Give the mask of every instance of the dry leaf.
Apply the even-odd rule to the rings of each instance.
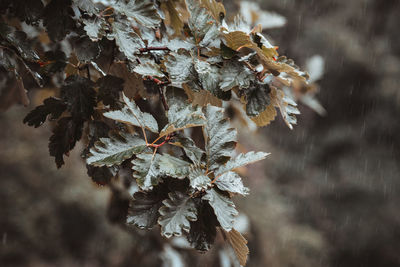
[[[239,261],[240,265],[245,266],[247,261],[248,253],[249,255],[249,250],[247,246],[247,241],[238,231],[233,228],[231,231],[227,232],[225,231],[226,236],[234,251]]]

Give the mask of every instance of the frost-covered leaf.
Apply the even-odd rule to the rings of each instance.
[[[153,132],[158,133],[158,126],[157,122],[151,114],[144,112],[142,112],[133,100],[131,100],[123,94],[123,98],[126,105],[120,110],[110,111],[103,114],[105,117],[121,122],[145,128]]]
[[[239,262],[241,266],[245,266],[247,261],[248,253],[249,255],[249,250],[247,246],[247,240],[242,236],[240,232],[239,232],[233,228],[232,229],[232,230],[228,232],[225,232],[228,240],[232,247]]]
[[[189,176],[190,184],[191,187],[197,190],[206,189],[210,184],[211,186],[211,179],[205,174],[205,170],[204,170],[198,166],[193,166],[190,170]]]
[[[227,61],[223,66],[220,71],[221,71],[221,80],[219,85],[223,91],[229,90],[237,86],[240,88],[239,89],[247,88],[250,86],[250,82],[256,79],[255,75],[247,68],[242,64],[238,62],[234,61]]]
[[[213,209],[218,221],[223,229],[227,231],[233,230],[232,229],[234,221],[234,217],[238,215],[238,213],[232,200],[224,195],[218,192],[214,189],[210,189],[202,198],[202,200],[207,200]]]
[[[229,121],[224,118],[224,109],[208,105],[205,109],[206,123],[203,129],[204,137],[206,145],[207,165],[208,169],[212,171],[216,169],[222,164],[226,163],[233,154],[235,148],[237,137],[237,131],[231,127]]]
[[[110,75],[105,75],[107,76],[102,77],[97,80],[96,85],[97,86],[99,87],[97,99],[98,101],[102,101],[104,105],[110,105],[111,108],[117,108],[119,107],[119,103],[118,101],[120,92],[123,90],[124,80],[118,77]]]
[[[66,117],[59,119],[56,126],[53,130],[53,134],[49,140],[49,149],[50,155],[55,157],[55,161],[58,168],[60,168],[64,164],[63,155],[67,155],[69,151],[73,149],[77,141],[79,141],[82,135],[84,121],[82,120],[75,119],[71,117]]]
[[[197,221],[197,210],[195,205],[191,198],[187,195],[179,191],[175,191],[168,194],[170,198],[163,201],[164,206],[159,209],[161,215],[158,220],[161,227],[161,234],[168,238],[172,236],[178,236],[182,235],[183,231],[188,232],[190,229],[190,221]]]
[[[192,139],[183,135],[178,135],[173,138],[169,143],[169,144],[174,145],[180,147],[184,150],[186,155],[193,163],[198,164],[201,162],[202,155],[204,154],[204,151],[196,146],[196,145]]]
[[[161,19],[153,2],[149,0],[120,0],[112,7],[116,10],[121,14],[125,14],[128,18],[133,18],[137,22],[142,25],[148,27],[156,27],[161,23]]]
[[[89,15],[92,16],[93,14],[97,14],[99,12],[99,8],[96,5],[93,0],[73,0],[73,1],[77,6],[80,9],[85,12]]]
[[[71,0],[53,0],[45,6],[43,15],[44,25],[47,29],[48,34],[50,38],[54,41],[61,41],[66,35],[68,33],[75,27],[75,21],[71,18],[74,14],[71,5]]]
[[[86,163],[94,166],[111,166],[121,164],[125,160],[131,158],[134,154],[138,154],[143,152],[146,148],[146,143],[143,139],[136,135],[122,133],[120,134],[113,134],[108,138],[102,138],[98,141],[90,151],[90,156],[86,159]]]
[[[52,120],[59,118],[61,115],[66,109],[66,105],[59,99],[52,97],[51,97],[44,100],[42,105],[37,106],[36,108],[29,113],[27,115],[24,119],[23,122],[28,124],[30,126],[38,127],[43,124],[48,116],[49,115]]]
[[[190,104],[180,103],[182,104],[175,104],[171,105],[167,113],[168,120],[168,124],[164,127],[160,134],[162,136],[167,135],[173,132],[181,130],[192,127],[201,126],[205,124],[205,118],[202,111],[200,107],[194,107]]]
[[[98,17],[93,18],[83,19],[83,23],[85,24],[84,29],[89,38],[93,41],[98,41],[102,39],[102,37],[106,35],[106,31],[109,27],[107,23],[104,18]]]
[[[163,63],[166,71],[169,73],[169,77],[173,86],[182,88],[182,83],[189,82],[192,77],[194,71],[193,66],[193,62],[192,58],[189,54],[185,53],[177,53],[173,52],[168,55]]]
[[[186,177],[188,175],[190,163],[181,159],[172,156],[168,154],[163,154],[165,155],[160,156],[158,160],[159,169],[161,174],[168,176],[181,179]]]
[[[158,77],[162,77],[166,76],[162,73],[159,65],[152,61],[148,60],[146,61],[142,62],[142,63],[137,65],[133,70],[135,72],[143,76],[150,76]]]
[[[245,91],[247,104],[246,102],[246,114],[251,117],[253,117],[257,116],[264,111],[269,104],[270,104],[270,99],[269,95],[270,91],[268,84],[262,84],[258,82],[251,82],[251,86]]]
[[[205,90],[209,91],[215,95],[219,95],[218,94],[220,79],[219,71],[218,67],[212,65],[207,62],[202,60],[196,59],[195,62],[194,66],[199,78],[199,80],[202,86]]]
[[[91,41],[88,36],[82,36],[74,41],[73,45],[74,47],[75,54],[80,62],[87,63],[99,57],[101,51],[100,48],[99,44],[96,42]]]
[[[211,247],[214,242],[216,235],[216,228],[219,224],[217,219],[212,208],[207,201],[199,201],[199,204],[197,205],[198,213],[198,220],[194,221],[195,222],[190,222],[190,229],[189,233],[187,237],[189,242],[191,246],[198,250],[203,251],[208,251]]]
[[[276,96],[277,106],[279,107],[280,111],[281,114],[285,122],[290,129],[293,129],[293,124],[297,124],[297,120],[295,116],[296,114],[300,114],[300,112],[297,108],[297,103],[293,100],[293,96],[291,94],[288,90],[283,91],[278,89],[276,89]]]
[[[147,153],[143,153],[137,155],[135,159],[132,160],[132,170],[134,171],[133,176],[135,178],[138,185],[142,190],[150,190],[161,181],[161,174],[159,168],[159,161],[161,156],[159,154]]]
[[[145,47],[145,45],[139,35],[135,33],[130,24],[127,20],[117,20],[112,23],[112,33],[107,36],[110,39],[115,39],[117,45],[122,53],[130,60],[134,61],[136,57],[135,58],[135,53],[139,52],[139,49]]]
[[[165,186],[156,186],[153,191],[145,192],[136,192],[133,196],[134,199],[130,202],[130,206],[128,211],[127,222],[128,224],[132,224],[142,229],[150,229],[156,224],[159,217],[160,216],[158,210],[162,205],[162,201],[168,197],[167,191]]]
[[[216,170],[215,175],[217,176],[229,171],[231,171],[237,168],[239,168],[258,161],[265,159],[269,154],[270,153],[260,152],[256,152],[252,151],[244,154],[242,153],[235,157],[236,158],[231,158],[227,163]]]
[[[220,35],[218,22],[215,20],[207,10],[207,9],[201,6],[201,1],[193,0],[186,0],[187,7],[190,14],[188,24],[194,38],[195,38],[195,42],[201,46],[207,46],[211,42],[218,41]]]
[[[224,173],[216,179],[215,183],[217,187],[223,191],[226,191],[243,195],[248,195],[249,191],[248,187],[244,187],[241,177],[236,173],[231,171]]]
[[[61,89],[61,98],[67,105],[68,110],[69,110],[74,118],[90,119],[94,112],[94,108],[96,105],[96,93],[93,88],[94,84],[91,80],[82,76],[75,75],[71,75],[66,79],[64,84]]]

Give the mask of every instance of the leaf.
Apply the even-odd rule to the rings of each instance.
[[[176,178],[182,179],[188,176],[190,163],[181,159],[172,156],[168,154],[165,154],[160,157],[159,158],[159,163],[160,172],[164,175]]]
[[[169,75],[170,80],[172,85],[177,87],[182,88],[182,83],[188,82],[192,76],[194,71],[193,66],[192,57],[186,53],[179,53],[171,52],[166,58],[163,62],[166,71]]]
[[[190,221],[197,221],[197,210],[195,205],[189,196],[185,194],[178,191],[168,193],[169,198],[163,201],[164,206],[163,206],[158,210],[161,215],[158,220],[161,227],[161,234],[166,237],[169,238],[173,236],[181,236],[183,231],[189,232],[190,228]]]
[[[169,122],[163,129],[160,134],[160,136],[164,136],[177,131],[192,127],[202,126],[205,122],[205,118],[202,111],[200,107],[194,107],[190,104],[175,104],[170,106],[167,112],[168,122]]]
[[[211,185],[211,179],[205,174],[203,169],[201,167],[197,166],[193,166],[190,170],[189,177],[188,175],[190,182],[190,186],[195,189],[198,190],[206,189],[207,187]]]
[[[120,93],[123,89],[124,84],[124,80],[118,77],[110,75],[107,75],[102,77],[97,80],[96,84],[99,88],[97,99],[98,101],[102,101],[104,105],[108,105],[112,108],[117,108],[120,106],[118,101]]]
[[[50,155],[55,157],[55,161],[58,168],[59,168],[64,164],[63,155],[68,153],[69,151],[73,149],[77,141],[79,141],[82,135],[83,127],[84,123],[83,120],[78,120],[71,117],[66,117],[59,119],[56,126],[53,130],[53,135],[50,137],[49,148]]]
[[[187,237],[190,244],[196,249],[202,251],[208,251],[211,247],[214,242],[216,235],[216,228],[219,224],[217,219],[212,208],[207,201],[202,201],[197,205],[198,213],[198,220],[194,221],[195,222],[190,222],[190,229],[189,233]]]
[[[235,193],[243,195],[248,195],[249,191],[248,187],[244,187],[241,177],[236,173],[231,171],[224,173],[220,176],[216,178],[215,184],[219,189],[223,191],[227,191],[231,193]]]
[[[100,40],[106,35],[106,31],[110,29],[104,18],[98,17],[93,18],[83,19],[83,23],[85,24],[84,29],[86,33],[91,40],[95,42]]]
[[[279,107],[281,115],[288,127],[292,130],[293,128],[292,124],[296,124],[297,120],[295,116],[296,114],[300,114],[300,112],[297,108],[297,104],[292,98],[291,93],[287,90],[283,91],[278,89],[273,88],[276,90],[276,102],[278,107]]]
[[[219,70],[218,67],[212,65],[205,61],[200,60],[195,58],[195,62],[194,66],[199,78],[200,83],[204,89],[214,94],[214,95],[218,95],[219,84],[220,80]]]
[[[218,192],[214,189],[210,189],[202,198],[202,200],[207,200],[213,209],[218,221],[223,229],[227,231],[233,230],[232,229],[234,221],[234,217],[238,215],[238,212],[236,211],[234,203],[227,197]]]
[[[232,229],[232,230],[228,232],[225,232],[228,240],[232,247],[239,262],[241,266],[245,266],[247,261],[248,253],[249,255],[249,250],[247,246],[247,241],[238,231],[233,228]]]
[[[139,48],[145,47],[145,45],[139,36],[136,34],[127,20],[123,20],[119,21],[117,20],[112,23],[112,32],[107,36],[109,40],[115,39],[116,43],[120,50],[129,60],[134,61],[136,58],[135,53],[139,52]]]
[[[210,13],[214,19],[215,21],[219,21],[225,17],[225,13],[226,13],[224,6],[221,2],[217,2],[216,0],[201,0],[201,5],[205,7]]]
[[[222,106],[222,100],[217,97],[208,91],[204,90],[196,91],[191,89],[187,84],[183,84],[183,87],[189,99],[193,106],[198,106],[203,107],[209,104],[220,107]]]
[[[73,11],[71,7],[71,0],[51,0],[51,2],[46,5],[44,10],[43,17],[44,25],[47,29],[47,32],[51,40],[55,42],[60,41],[75,27],[75,23],[72,17],[74,15]]]
[[[94,146],[90,151],[90,156],[86,159],[87,164],[99,167],[104,166],[108,166],[108,167],[121,164],[125,160],[131,158],[133,155],[141,153],[146,149],[146,142],[137,135],[126,134],[121,132],[120,134],[111,134],[110,138],[101,138]]]
[[[103,114],[105,117],[121,122],[147,129],[155,133],[158,133],[158,126],[157,122],[151,114],[147,113],[141,111],[133,100],[131,100],[123,94],[123,99],[126,105],[120,110],[110,111]]]
[[[80,9],[86,13],[91,16],[98,13],[99,12],[99,8],[94,4],[93,0],[73,0],[73,1],[77,6]]]
[[[217,22],[211,15],[206,8],[202,7],[200,1],[192,0],[186,0],[187,7],[190,14],[188,25],[191,31],[194,38],[195,38],[195,42],[201,46],[206,47],[209,43],[214,41],[218,41],[220,33],[219,30],[219,26]]]
[[[215,175],[218,176],[222,174],[233,170],[264,159],[271,153],[260,152],[256,152],[252,151],[244,154],[242,153],[237,156],[238,157],[232,158],[224,165],[215,171]]]
[[[166,76],[162,73],[159,65],[149,60],[144,62],[143,62],[135,67],[133,70],[135,72],[143,76],[150,76],[158,77],[162,77]]]
[[[41,0],[32,0],[28,1],[24,0],[13,0],[11,1],[12,9],[15,14],[21,21],[24,21],[28,24],[36,24],[40,18],[42,14],[44,6]]]
[[[132,170],[134,171],[133,176],[135,178],[138,185],[142,190],[150,190],[161,181],[161,173],[159,169],[159,161],[161,156],[159,154],[147,153],[139,154],[132,161]]]
[[[162,3],[161,7],[164,7],[163,4],[165,4],[165,9],[168,10],[170,23],[175,32],[175,34],[180,34],[183,29],[184,25],[184,24],[181,18],[180,19],[180,14],[176,7],[176,5],[175,1],[168,1],[164,3]]]
[[[179,133],[177,137],[176,135],[169,143],[169,144],[177,146],[183,148],[184,151],[186,155],[193,163],[197,164],[201,162],[202,155],[205,154],[203,150],[197,147],[193,140]]]
[[[236,145],[237,133],[235,129],[231,128],[228,120],[224,118],[223,108],[214,107],[209,105],[205,109],[205,115],[207,120],[205,125],[203,129],[204,139],[206,144],[206,148],[207,162],[208,170],[212,171],[219,168],[220,165],[226,163],[233,154]]]
[[[92,178],[92,181],[96,183],[98,185],[105,185],[109,184],[111,180],[116,174],[116,170],[119,170],[115,167],[111,167],[111,168],[104,166],[100,167],[96,167],[86,164],[87,172],[88,176]]]
[[[151,1],[147,0],[121,0],[116,3],[113,7],[121,14],[125,15],[129,18],[133,18],[137,22],[142,25],[148,27],[156,27],[160,24],[161,20],[160,15],[159,15],[155,6]]]
[[[142,229],[150,229],[156,224],[159,217],[160,216],[158,210],[162,205],[162,201],[168,197],[166,188],[162,185],[154,187],[154,190],[147,192],[136,192],[133,196],[134,199],[130,202],[130,206],[128,211],[127,222],[129,224],[133,224]]]
[[[87,78],[81,76],[75,75],[71,75],[65,80],[65,84],[61,87],[61,98],[67,105],[68,110],[71,112],[72,117],[77,118],[81,118],[86,120],[90,119],[94,112],[94,108],[96,105],[96,93],[93,87],[94,83]]]
[[[255,75],[247,68],[242,64],[238,62],[234,61],[227,61],[223,66],[220,71],[221,71],[221,80],[219,85],[223,91],[227,91],[237,86],[241,89],[248,88],[250,87],[250,83],[256,79]]]
[[[87,63],[99,57],[101,51],[98,43],[97,42],[93,42],[87,36],[83,36],[75,40],[73,44],[75,53],[77,57],[80,62]]]
[[[57,51],[49,51],[45,52],[44,57],[42,57],[41,61],[45,63],[42,67],[41,65],[40,71],[39,71],[42,76],[50,76],[56,73],[64,71],[65,68],[67,64],[67,60],[66,56],[64,52],[60,50],[55,50]]]
[[[257,116],[251,118],[251,120],[255,122],[257,126],[262,127],[267,125],[274,120],[277,114],[276,110],[272,104],[271,104],[267,106],[266,109]]]
[[[40,58],[37,53],[33,50],[33,45],[28,41],[26,33],[22,31],[17,31],[12,27],[0,22],[0,36],[3,38],[12,46],[18,51],[18,53],[23,59],[34,62],[35,62],[41,59]]]
[[[66,109],[66,105],[59,99],[52,97],[51,97],[44,100],[43,104],[38,106],[33,110],[29,113],[27,115],[22,122],[27,124],[30,126],[38,127],[43,124],[48,116],[49,114],[50,116],[51,114],[50,119],[55,120],[53,119],[58,119],[61,115]]]
[[[246,101],[247,101],[246,106],[246,114],[251,117],[253,117],[257,116],[265,110],[266,108],[270,103],[270,99],[269,94],[271,90],[270,89],[268,85],[269,84],[262,84],[258,82],[251,82],[251,86],[245,91]]]

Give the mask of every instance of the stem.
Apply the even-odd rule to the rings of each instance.
[[[167,103],[162,89],[161,86],[158,86],[158,89],[161,101],[163,105],[165,111],[168,111],[169,109],[169,107]]]
[[[91,79],[90,70],[89,65],[86,65],[87,77],[90,81]]]
[[[169,51],[171,50],[167,47],[144,47],[146,48],[141,48],[138,50],[142,53],[152,51]]]

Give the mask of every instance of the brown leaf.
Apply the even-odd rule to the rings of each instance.
[[[146,97],[146,90],[145,90],[142,78],[138,75],[129,71],[127,67],[124,63],[113,63],[108,73],[123,79],[124,81],[124,87],[123,91],[126,96],[131,99],[136,97],[138,93],[141,97]]]
[[[189,101],[191,101],[194,106],[198,105],[202,107],[206,106],[208,104],[212,104],[210,105],[221,107],[222,105],[222,101],[218,98],[211,94],[209,91],[203,90],[198,91],[198,92],[191,90],[187,84],[183,84],[183,87],[189,99]]]
[[[234,251],[241,266],[245,266],[247,261],[248,253],[249,255],[249,250],[247,246],[247,241],[238,231],[233,228],[231,231],[227,232],[225,230],[226,236]]]

